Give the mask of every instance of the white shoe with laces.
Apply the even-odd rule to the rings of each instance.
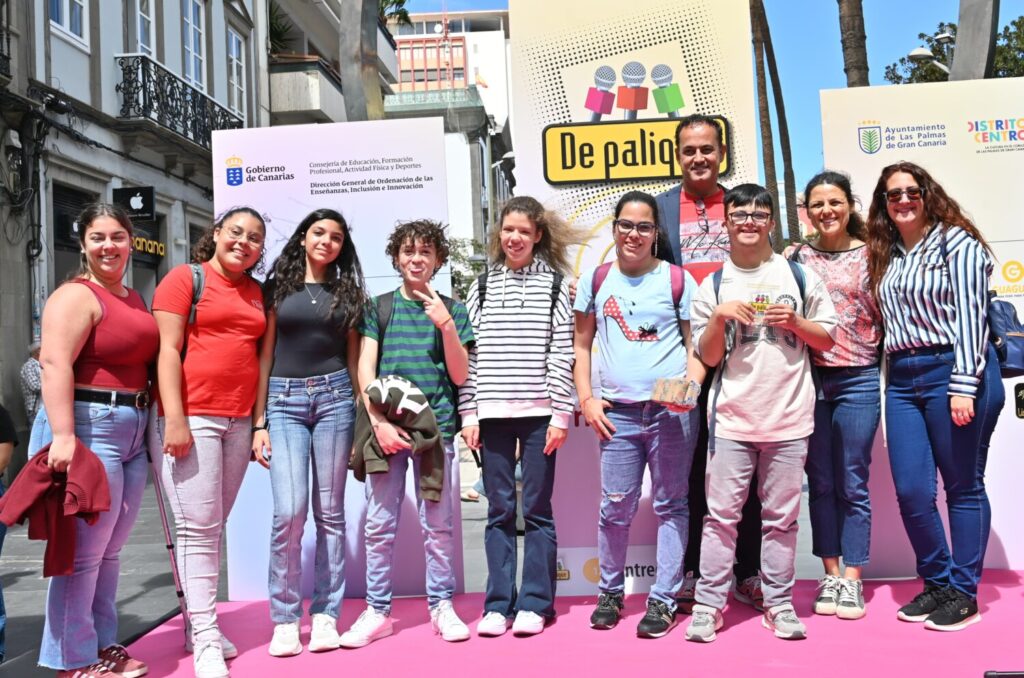
[[[513,634],[520,637],[540,634],[545,629],[546,620],[544,617],[534,612],[521,610],[517,614],[513,623],[512,628]]]
[[[443,600],[430,610],[431,621],[433,630],[444,640],[448,642],[457,642],[467,640],[470,636],[469,630],[465,623],[461,620],[454,609],[451,600]]]
[[[236,658],[238,655],[238,651],[236,647],[222,632],[220,635],[220,642],[222,650],[222,655],[225,660]],[[190,635],[186,637],[185,646],[186,652],[190,654],[193,653],[193,643]]]
[[[484,637],[498,637],[506,633],[509,627],[509,621],[504,615],[499,612],[487,612],[477,626],[477,635]]]
[[[312,624],[309,648],[310,652],[320,652],[333,650],[339,648],[340,637],[337,631],[337,626],[336,619],[329,614],[321,613],[317,613],[312,616]]]
[[[272,639],[267,652],[272,656],[277,657],[286,657],[298,655],[302,652],[302,647],[300,639],[300,632],[299,621],[288,623],[280,623],[275,625]]]
[[[341,635],[339,641],[339,646],[349,648],[361,648],[376,640],[389,636],[393,633],[393,624],[390,616],[379,611],[372,607],[368,607],[359,617],[349,630]]]
[[[194,670],[195,678],[226,678],[230,675],[222,653],[222,648],[219,641],[212,641],[206,644],[197,646],[194,656]]]

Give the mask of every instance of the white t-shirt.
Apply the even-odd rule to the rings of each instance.
[[[724,264],[721,284],[717,302],[712,276],[705,277],[695,297],[691,314],[691,327],[694,345],[699,353],[699,342],[716,304],[737,300],[752,303],[759,316],[751,326],[728,321],[726,331],[728,351],[720,366],[721,374],[716,380],[710,396],[709,421],[714,436],[736,441],[776,442],[805,438],[813,432],[815,396],[809,353],[804,342],[792,331],[763,325],[760,319],[768,305],[785,303],[793,306],[797,314],[819,324],[834,338],[838,320],[833,303],[822,280],[808,267],[804,267],[806,298],[802,301],[796,279],[787,261],[774,253],[770,260],[753,269],[740,269],[729,260]]]

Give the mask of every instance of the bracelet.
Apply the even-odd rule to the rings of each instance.
[[[589,400],[593,399],[594,395],[590,395],[583,399],[580,403],[580,407],[582,408]]]
[[[441,329],[450,322],[454,323],[453,317],[450,314],[449,317],[444,321],[436,326],[439,330]]]
[[[251,433],[253,434],[259,431],[269,431],[269,424],[265,423],[262,425],[256,425],[252,426]]]

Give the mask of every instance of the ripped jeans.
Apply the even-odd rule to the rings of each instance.
[[[649,596],[675,610],[675,595],[683,580],[683,557],[686,549],[689,517],[688,497],[689,477],[698,430],[697,410],[678,415],[652,400],[633,403],[616,403],[605,413],[616,429],[611,440],[600,442],[602,491],[598,536],[600,575],[599,589],[603,592],[623,592],[625,587],[625,571],[630,526],[639,506],[645,466],[650,468],[652,505],[657,519],[657,574]]]

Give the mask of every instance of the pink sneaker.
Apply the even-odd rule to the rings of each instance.
[[[129,678],[138,678],[148,673],[148,666],[140,660],[132,658],[123,646],[116,644],[107,647],[99,652],[99,662],[109,668],[111,672]]]

